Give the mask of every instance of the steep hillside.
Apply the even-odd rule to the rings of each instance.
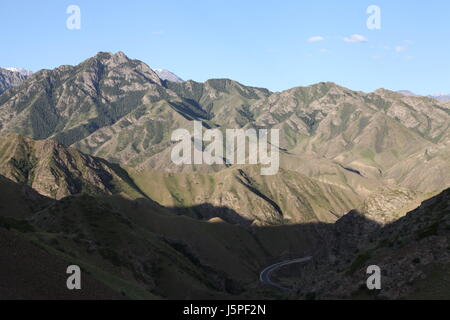
[[[66,270],[70,262],[65,260],[34,243],[26,240],[15,232],[2,228],[0,222],[0,255],[2,259],[0,266],[0,300],[23,299],[34,299],[57,300],[80,299],[84,300],[89,299],[95,300],[102,299],[127,299],[121,293],[115,291],[88,274],[83,274],[82,283],[82,290],[69,291],[66,287]]]
[[[154,71],[140,61],[128,59],[123,53],[119,52],[115,54],[100,53],[76,66],[62,66],[53,70],[42,70],[36,73],[24,83],[24,89],[16,88],[7,92],[0,97],[0,133],[17,132],[38,139],[55,137],[61,142],[68,145],[85,137],[100,127],[113,123],[133,109],[140,103],[145,93],[149,97],[158,97],[162,94],[161,89],[161,81]]]
[[[165,89],[169,96],[157,101],[149,101],[133,111],[116,123],[98,130],[84,139],[74,144],[76,148],[113,161],[118,161],[133,167],[167,169],[173,172],[198,169],[191,166],[185,166],[178,168],[171,163],[168,152],[173,145],[170,141],[171,133],[177,129],[182,128],[192,131],[193,124],[191,120],[199,120],[208,128],[240,128],[248,123],[246,112],[248,106],[259,99],[268,95],[269,91],[257,88],[246,87],[234,81],[223,79],[218,79],[200,83],[189,81],[179,83],[169,82]],[[202,168],[208,171],[209,168]]]
[[[353,208],[360,204],[362,198],[351,190],[344,189],[314,180],[295,172],[284,170],[273,176],[260,176],[260,166],[243,166],[239,168],[235,167],[210,174],[193,173],[183,174],[167,174],[154,171],[138,171],[129,169],[129,173],[139,188],[151,198],[165,206],[174,207],[181,213],[207,220],[213,217],[219,217],[226,221],[235,223],[280,224],[292,224],[316,222],[330,222],[334,221]],[[195,208],[189,210],[184,208]]]
[[[109,298],[118,296],[137,299],[173,298],[188,299],[196,298],[259,297],[271,297],[275,293],[258,289],[258,272],[265,264],[278,258],[280,254],[300,254],[312,252],[317,245],[314,241],[317,232],[313,226],[284,226],[265,228],[246,228],[225,223],[219,219],[205,221],[174,215],[171,211],[145,199],[131,200],[118,196],[99,196],[77,195],[58,200],[43,201],[40,207],[30,209],[26,220],[4,216],[9,210],[0,211],[0,237],[5,240],[0,246],[0,252],[9,259],[1,267],[0,287],[14,285],[16,290],[7,292],[0,291],[0,297],[63,298],[72,296],[65,289],[65,266],[72,264],[79,265],[87,276],[85,297]],[[38,265],[42,271],[37,278],[30,269],[22,265],[17,275],[11,276],[13,259]],[[11,250],[14,244],[24,250],[19,255]],[[21,188],[16,184],[10,182],[5,188]],[[11,209],[14,203],[5,200],[4,205]],[[26,256],[34,245],[38,248]],[[5,184],[0,184],[2,191]]]
[[[373,223],[365,217],[354,213],[345,216],[335,224],[333,235],[326,242],[331,245],[322,251],[322,255],[316,255],[314,263],[303,270],[299,287],[300,292],[305,295],[309,294],[321,299],[330,298],[348,298],[365,299],[369,298],[386,299],[417,298],[424,299],[448,299],[450,292],[448,284],[450,277],[450,188],[440,194],[424,202],[416,209],[410,212],[406,216],[383,227],[373,227]],[[378,265],[382,271],[382,290],[370,291],[366,289],[365,282],[367,278],[366,268],[371,265]]]
[[[67,148],[53,140],[47,140],[35,141],[17,134],[0,137],[0,174],[15,182],[26,184],[41,194],[56,199],[60,199],[66,196],[79,193],[100,194],[107,194],[124,193],[131,197],[143,197],[138,188],[133,184],[128,175],[120,166],[111,164],[101,159],[86,155],[72,148]]]
[[[3,219],[4,224],[10,218],[21,220],[28,218],[35,212],[40,210],[53,203],[54,200],[41,195],[29,186],[13,182],[5,177],[0,175],[0,187],[1,191],[0,198],[0,214],[4,220]]]
[[[299,155],[307,153],[330,160],[355,170],[365,177],[388,180],[399,183],[400,177],[392,178],[392,169],[387,176],[385,173],[394,166],[401,163],[415,154],[425,153],[427,149],[436,149],[442,147],[449,132],[450,119],[448,111],[433,100],[426,98],[406,97],[383,89],[370,94],[351,91],[331,83],[323,83],[305,88],[296,88],[272,95],[267,100],[259,102],[252,107],[256,116],[256,124],[263,126],[275,125],[283,130],[284,141],[282,145],[292,153]],[[442,188],[442,182],[431,182],[427,184],[429,191]],[[447,168],[450,162],[446,159],[442,161],[435,153],[435,160]],[[435,177],[440,174],[429,167],[428,173]]]
[[[267,289],[258,283],[258,275],[264,266],[285,259],[314,255],[313,262],[291,274],[272,275],[277,279],[298,287],[298,294],[292,293],[291,298],[385,299],[390,298],[447,298],[450,293],[445,284],[449,278],[450,257],[448,232],[450,211],[450,189],[426,201],[418,208],[399,220],[382,227],[353,210],[333,224],[305,223],[289,226],[245,227],[224,223],[219,217],[204,221],[176,215],[171,211],[145,199],[132,200],[117,196],[70,196],[60,200],[53,200],[21,191],[28,188],[2,178],[0,185],[3,206],[0,212],[0,251],[7,262],[1,265],[0,289],[9,286],[15,290],[0,291],[0,298],[126,298],[141,299],[170,298],[288,298],[281,293]],[[80,265],[85,273],[85,289],[80,296],[65,290],[65,267],[70,264]],[[365,289],[366,267],[374,263],[382,268],[382,291],[370,292]],[[24,216],[10,216],[16,202],[23,203]],[[32,263],[42,270],[37,277],[27,266]],[[9,189],[15,196],[14,201],[6,201]],[[14,260],[20,267],[11,270]],[[11,248],[21,248],[18,253]]]

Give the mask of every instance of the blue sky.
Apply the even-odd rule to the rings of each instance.
[[[230,78],[248,85],[264,87],[277,91],[324,81],[332,81],[355,90],[372,91],[381,87],[395,90],[407,89],[423,95],[450,91],[450,22],[448,18],[450,11],[450,0],[411,1],[403,0],[345,0],[310,0],[280,1],[264,0],[196,0],[160,1],[52,0],[29,1],[17,0],[1,0],[0,5],[0,25],[2,32],[2,47],[0,51],[0,65],[4,67],[22,67],[36,71],[42,68],[53,68],[63,64],[77,64],[100,51],[124,51],[129,57],[142,60],[153,68],[167,68],[183,78],[204,81],[210,78]],[[71,3],[81,8],[81,30],[68,30],[66,9]],[[369,30],[365,24],[369,16],[365,11],[370,4],[381,8],[381,30]],[[354,39],[367,39],[362,42],[345,42],[353,35],[359,35]],[[313,37],[322,41],[307,41]]]

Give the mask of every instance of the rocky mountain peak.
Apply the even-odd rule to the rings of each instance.
[[[106,64],[114,65],[118,65],[126,63],[128,63],[132,60],[126,56],[122,51],[120,51],[116,53],[106,52],[100,52],[93,58],[99,60]]]
[[[141,61],[130,58],[121,51],[115,53],[107,52],[100,52],[92,58],[88,59],[79,65],[82,71],[92,72],[96,73],[100,76],[110,78],[124,78],[128,81],[145,82],[149,81],[162,86],[161,80],[155,71],[151,69],[148,65]]]

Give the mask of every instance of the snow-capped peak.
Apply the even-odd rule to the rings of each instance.
[[[184,80],[179,77],[175,74],[168,70],[164,69],[155,69],[156,74],[163,80],[166,80],[174,82],[183,82]]]
[[[9,67],[5,68],[3,69],[5,69],[12,72],[16,72],[21,74],[25,76],[30,76],[34,73],[32,71],[21,68]]]

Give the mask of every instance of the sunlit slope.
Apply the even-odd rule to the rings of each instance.
[[[261,176],[260,171],[260,166],[243,166],[239,168],[232,168],[211,174],[170,174],[153,171],[138,171],[131,169],[127,170],[138,187],[151,198],[165,206],[178,207],[180,212],[187,213],[192,216],[207,219],[217,216],[229,221],[238,222],[254,222],[274,224],[281,223],[301,223],[317,221],[334,221],[352,208],[358,205],[361,199],[356,192],[317,181],[295,172],[282,169],[278,174],[270,176]],[[183,210],[184,207],[193,207],[198,210]],[[222,209],[208,210],[208,206]]]

